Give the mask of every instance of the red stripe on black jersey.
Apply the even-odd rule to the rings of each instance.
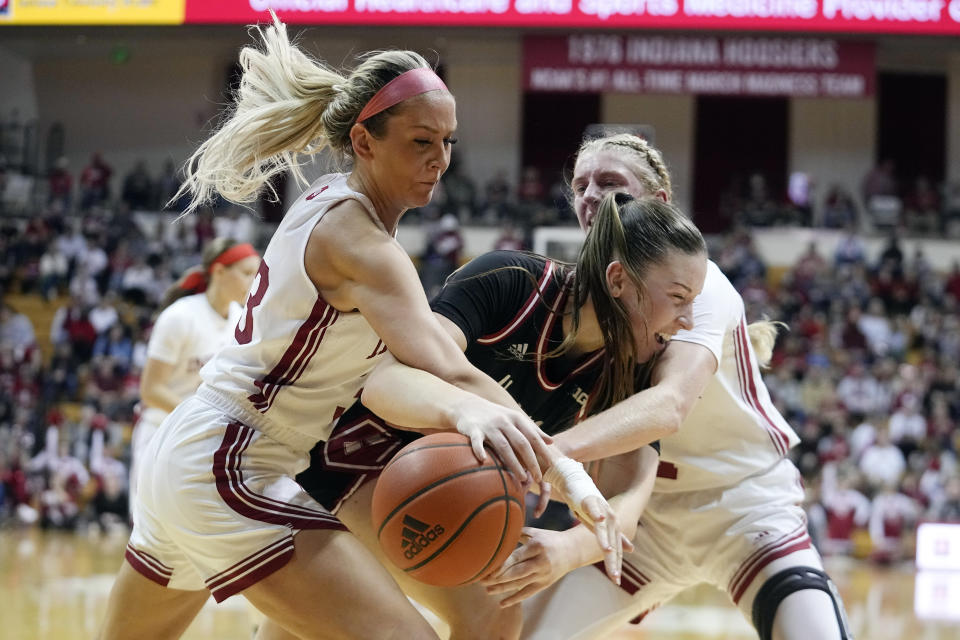
[[[492,334],[476,339],[479,344],[492,344],[501,341],[515,331],[531,314],[536,307],[538,301],[544,294],[554,269],[554,262],[547,260],[538,283],[537,289],[532,292],[528,299],[511,321],[502,329]]]

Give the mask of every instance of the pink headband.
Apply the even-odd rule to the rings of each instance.
[[[364,107],[357,118],[357,122],[360,123],[381,112],[411,97],[435,90],[448,90],[445,84],[430,68],[417,68],[401,74],[383,86],[370,100]]]

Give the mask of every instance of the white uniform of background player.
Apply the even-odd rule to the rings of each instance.
[[[319,179],[288,211],[268,246],[233,337],[200,372],[203,381],[195,396],[178,405],[149,444],[145,455],[154,462],[140,473],[145,489],[134,509],[134,527],[126,557],[138,572],[170,588],[195,590],[208,588],[218,602],[242,590],[286,563],[293,553],[293,536],[301,529],[343,529],[342,524],[305,494],[291,477],[308,466],[310,448],[328,436],[335,418],[355,400],[365,377],[386,350],[361,313],[341,313],[320,297],[304,266],[305,249],[312,230],[331,207],[346,199],[358,200],[379,228],[386,232],[368,198],[346,186],[346,176],[337,174]],[[193,495],[189,502],[177,498],[185,491]]]
[[[239,318],[241,308],[239,304],[231,302],[228,317],[221,316],[211,305],[204,292],[187,296],[175,301],[160,313],[153,326],[147,348],[147,358],[165,363],[173,367],[164,385],[179,403],[195,392],[201,383],[200,368],[229,340],[233,340],[233,330]],[[146,446],[168,414],[166,410],[159,407],[143,405],[133,433],[131,445],[130,504],[136,499],[136,475]]]
[[[635,550],[624,555],[623,579],[620,588],[603,579],[603,574],[590,565],[570,573],[550,588],[524,602],[525,639],[598,638],[643,615],[689,587],[705,582],[725,591],[750,621],[755,597],[767,578],[789,567],[811,567],[822,571],[821,559],[809,540],[805,515],[800,505],[803,495],[799,471],[784,455],[800,440],[771,403],[748,334],[742,299],[716,265],[710,262],[703,291],[694,302],[694,330],[679,332],[672,340],[699,344],[709,349],[719,363],[716,372],[678,432],[661,440],[661,460],[655,485],[634,539]]]

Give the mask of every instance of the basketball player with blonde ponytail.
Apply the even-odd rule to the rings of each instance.
[[[385,51],[365,56],[353,70],[337,71],[305,55],[290,43],[284,26],[274,15],[272,24],[259,29],[264,47],[243,49],[239,57],[243,73],[231,115],[189,159],[181,195],[190,197],[187,214],[218,194],[239,204],[253,201],[274,175],[288,170],[300,178],[300,160],[327,148],[353,160],[350,173],[333,173],[317,179],[291,204],[265,251],[231,340],[201,369],[202,385],[167,417],[146,448],[128,550],[109,599],[102,638],[178,638],[211,594],[218,602],[240,593],[269,619],[258,631],[259,638],[351,638],[422,640],[437,636],[369,551],[295,482],[294,476],[308,466],[311,447],[328,438],[337,419],[361,392],[365,379],[388,350],[397,360],[472,392],[446,426],[470,437],[480,457],[485,442],[517,476],[541,482],[549,439],[498,384],[475,369],[432,314],[412,261],[394,237],[404,211],[426,205],[449,162],[457,122],[453,95],[420,55],[410,51]],[[616,519],[601,496],[590,503],[596,520]]]
[[[555,445],[569,457],[585,462],[624,454],[660,439],[661,455],[653,488],[633,537],[634,550],[624,555],[622,583],[617,588],[592,566],[583,566],[574,551],[588,541],[578,527],[562,533],[527,529],[528,541],[506,561],[500,574],[488,580],[488,592],[502,595],[504,606],[524,600],[524,639],[549,640],[598,638],[645,614],[689,587],[705,581],[726,592],[764,640],[848,640],[852,638],[839,596],[807,534],[800,475],[786,453],[800,440],[771,402],[760,371],[769,360],[778,329],[772,321],[747,324],[742,298],[715,264],[710,261],[702,292],[693,300],[691,326],[673,334],[651,373],[651,386],[604,412],[602,421],[591,416],[555,438]],[[623,134],[585,141],[578,152],[571,183],[573,207],[583,229],[590,229],[604,196],[612,191],[671,200],[671,179],[659,151],[639,137]],[[676,290],[677,304],[685,304],[687,294]],[[599,487],[608,496],[614,493],[601,482]],[[620,515],[625,531],[632,524]]]

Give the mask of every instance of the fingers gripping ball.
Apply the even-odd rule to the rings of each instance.
[[[434,586],[456,586],[476,581],[501,565],[517,545],[524,520],[523,489],[519,481],[505,469],[489,449],[487,460],[481,464],[474,456],[468,437],[455,433],[438,433],[423,437],[402,448],[381,473],[373,493],[372,516],[381,547],[392,563],[415,579]]]

